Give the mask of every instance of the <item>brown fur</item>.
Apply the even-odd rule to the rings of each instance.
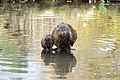
[[[63,23],[61,23],[53,30],[52,35],[53,41],[55,45],[56,45],[58,49],[70,49],[70,46],[74,46],[73,45],[77,38],[77,33],[69,24]]]
[[[41,46],[42,46],[44,50],[51,50],[53,45],[53,40],[51,35],[49,34],[48,34],[44,36],[43,37],[41,41]]]

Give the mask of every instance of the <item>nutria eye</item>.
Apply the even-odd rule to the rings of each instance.
[[[64,29],[61,30],[64,31]]]
[[[47,35],[50,36],[50,35],[51,34]]]

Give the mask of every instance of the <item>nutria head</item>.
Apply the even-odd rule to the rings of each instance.
[[[50,49],[52,48],[53,44],[53,40],[51,35],[49,34],[46,35],[42,38],[41,43],[42,46],[45,50]]]
[[[59,36],[64,38],[65,37],[70,36],[71,32],[69,28],[66,24],[62,23],[57,26],[57,31]]]
[[[48,33],[45,37],[45,40],[48,41],[53,38],[52,37],[50,34],[49,35]]]
[[[50,48],[53,44],[52,40],[52,36],[49,34],[47,34],[45,40],[45,42],[48,48]]]

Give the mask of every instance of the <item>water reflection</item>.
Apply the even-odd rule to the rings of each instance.
[[[23,77],[20,76],[24,74],[29,72],[27,70],[28,64],[27,66],[27,61],[24,55],[19,53],[0,53],[0,58],[1,56],[0,61],[0,75],[1,79],[6,80],[10,79],[11,77],[11,79],[14,78],[18,78],[18,77],[22,79]],[[18,75],[19,74],[21,75]]]
[[[49,66],[51,64],[54,69],[57,76],[57,78],[62,79],[66,79],[67,77],[66,78],[67,73],[72,72],[72,68],[76,66],[77,61],[74,55],[69,51],[44,51],[44,49],[41,53],[41,57],[43,60],[46,66]]]
[[[52,64],[54,62],[54,58],[55,54],[51,53],[53,52],[51,51],[42,50],[41,54],[41,58],[42,58],[45,64],[45,66],[49,66],[51,62]]]
[[[120,80],[120,26],[119,28],[120,22],[120,14],[119,16],[120,9],[119,4],[107,5],[101,5],[101,6],[89,4],[84,4],[73,6],[69,5],[57,6],[53,6],[49,8],[44,6],[45,5],[37,4],[12,4],[14,8],[10,10],[10,5],[6,6],[0,12],[0,68],[0,80],[55,80],[59,79],[76,80]],[[74,46],[73,47],[75,50],[71,52],[67,52],[63,51],[59,52],[55,51],[49,51],[47,52],[43,50],[41,53],[42,48],[40,44],[40,41],[43,36],[48,33],[51,33],[58,23],[63,22],[69,23],[76,29],[78,34],[78,38]],[[108,11],[104,11],[104,6],[107,10]],[[102,7],[102,9],[97,10],[99,9],[97,8]],[[3,4],[7,5],[7,3]]]

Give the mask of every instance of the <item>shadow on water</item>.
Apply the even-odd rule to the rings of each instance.
[[[52,52],[54,51],[48,51],[42,50],[41,54],[41,58],[42,58],[46,66],[50,66],[48,65],[52,64],[52,68],[53,67],[58,79],[66,79],[68,78],[64,75],[67,75],[67,73],[72,72],[72,68],[76,66],[77,61],[74,55],[69,51],[58,51]]]

